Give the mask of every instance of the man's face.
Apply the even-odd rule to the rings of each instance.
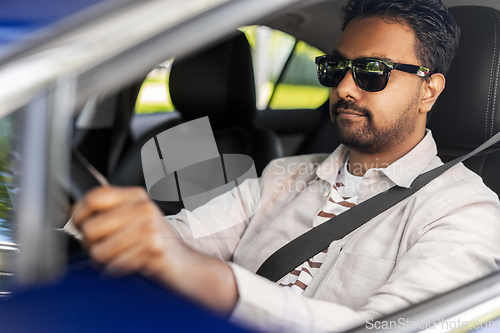
[[[385,89],[379,92],[367,92],[358,87],[353,79],[350,68],[338,86],[332,89],[330,99],[330,109],[332,121],[340,141],[353,149],[367,153],[378,153],[395,149],[409,141],[408,138],[414,136],[416,128],[425,127],[425,114],[420,113],[420,102],[423,91],[422,86],[424,80],[418,76],[396,70],[391,71],[389,80]],[[334,52],[346,59],[351,60],[363,58],[375,58],[398,63],[422,65],[415,55],[415,38],[411,28],[397,23],[388,23],[381,18],[358,18],[351,21],[346,28]]]

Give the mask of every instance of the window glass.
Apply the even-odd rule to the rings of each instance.
[[[249,26],[241,29],[246,35],[252,50],[252,54],[255,78],[257,106],[258,109],[266,109],[268,106],[276,84],[291,53],[294,48],[296,42],[295,38],[278,30],[274,30],[268,27],[262,26]]]
[[[168,87],[168,82],[170,70],[173,59],[171,59],[156,68],[148,74],[140,90],[136,104],[135,109],[136,114],[146,114],[164,112],[173,112],[175,109],[170,98]]]
[[[316,75],[315,57],[325,53],[302,41],[298,41],[293,37],[280,31],[263,26],[249,26],[241,29],[246,35],[252,48],[256,84],[257,102],[257,107],[262,110],[268,107],[272,109],[314,109],[319,107],[328,99],[329,89],[320,85]]]
[[[21,191],[20,186],[20,165],[21,161],[20,140],[22,133],[21,120],[22,122],[22,112],[19,110],[0,119],[0,300],[8,296],[14,288],[15,282],[15,277],[13,272],[14,266],[14,259],[18,253],[18,249],[16,235],[16,224],[17,217],[16,213],[17,203],[17,199]]]
[[[20,160],[19,145],[19,136],[20,114],[17,112],[0,119],[0,242],[15,242],[15,227],[14,223],[15,215],[15,203],[20,190],[18,182],[20,174],[19,167]]]
[[[268,108],[277,109],[314,109],[319,107],[328,99],[329,89],[322,86],[318,83],[316,72],[315,57],[324,53],[302,41],[298,41],[293,37],[280,31],[264,26],[247,26],[239,29],[245,33],[251,47],[255,78],[256,92],[256,107],[261,110]],[[168,89],[168,80],[173,58],[149,73],[141,88],[135,108],[137,114],[148,114],[174,111],[175,107],[171,101]]]
[[[321,106],[328,99],[329,95],[330,89],[321,85],[317,80],[315,58],[316,57],[325,53],[300,40],[296,45],[280,81],[276,87],[269,104],[269,108],[274,109],[315,109]]]

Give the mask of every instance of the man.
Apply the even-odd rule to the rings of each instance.
[[[275,284],[253,274],[271,254],[301,234],[392,186],[408,187],[418,175],[441,165],[432,135],[425,127],[427,115],[445,86],[445,76],[456,48],[459,31],[447,10],[438,0],[391,1],[387,0],[351,0],[344,10],[344,32],[332,55],[318,59],[323,83],[332,86],[330,100],[332,120],[342,145],[329,156],[321,155],[300,156],[274,161],[267,167],[260,181],[261,198],[256,198],[257,180],[244,182],[240,187],[247,208],[257,212],[247,220],[233,211],[237,198],[230,191],[191,213],[183,212],[166,220],[142,189],[102,188],[92,191],[75,208],[73,220],[83,233],[92,258],[113,273],[140,272],[217,311],[231,314],[234,319],[259,329],[274,331],[332,331],[361,323],[421,301],[484,275],[496,269],[500,258],[500,204],[496,195],[484,186],[480,178],[460,164],[449,170],[412,196],[378,216],[309,260]],[[187,223],[188,216],[211,223],[224,218],[243,220],[214,235],[194,239]],[[376,71],[390,74],[370,77]]]

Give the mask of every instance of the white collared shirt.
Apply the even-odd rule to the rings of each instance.
[[[263,262],[274,252],[292,240],[315,226],[317,215],[330,197],[324,194],[334,185],[339,170],[348,156],[348,148],[342,145],[329,156],[325,154],[307,155],[275,160],[266,168],[260,181],[246,181],[240,187],[247,209],[255,212],[248,223],[234,208],[239,198],[233,191],[225,194],[192,212],[193,217],[205,223],[219,223],[228,219],[228,229],[209,236],[193,240],[185,211],[167,219],[187,243],[205,253],[230,262],[237,282],[239,299],[232,316],[234,320],[260,330],[295,332],[309,332],[336,331],[364,323],[369,318],[376,318],[419,302],[497,270],[500,259],[500,205],[497,195],[488,189],[479,177],[461,164],[450,169],[413,195],[379,215],[342,239],[331,243],[322,265],[302,295],[298,295],[254,274]],[[437,151],[431,132],[427,132],[421,142],[409,153],[386,168],[368,170],[363,176],[357,200],[358,204],[395,185],[409,187],[417,175],[443,164],[436,155]]]

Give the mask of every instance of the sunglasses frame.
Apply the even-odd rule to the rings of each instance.
[[[336,87],[343,80],[348,69],[350,68],[353,76],[353,78],[358,87],[365,91],[372,92],[378,92],[383,90],[387,85],[389,80],[390,74],[393,69],[416,75],[423,78],[431,74],[431,71],[427,68],[421,66],[415,65],[396,63],[384,60],[373,58],[364,58],[353,60],[348,60],[338,56],[330,55],[316,56],[315,62],[317,66],[317,72],[319,83],[327,87]],[[385,75],[385,81],[384,86],[380,89],[368,89],[362,86],[358,81],[356,72],[353,68],[361,61],[376,61],[382,63],[387,67],[387,71]],[[321,74],[320,65],[326,62],[335,61],[333,60],[346,62],[346,66],[343,70],[341,75],[337,82],[333,85],[325,84],[322,79],[323,74]]]

